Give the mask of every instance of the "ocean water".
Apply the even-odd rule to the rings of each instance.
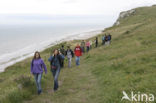
[[[47,19],[42,17],[36,19],[36,17],[31,18],[31,19],[27,17],[23,19],[23,16],[14,16],[9,18],[5,16],[7,18],[5,24],[4,22],[0,24],[0,72],[4,71],[6,67],[11,65],[28,57],[32,56],[35,51],[39,51],[43,50],[49,46],[50,45],[54,44],[55,42],[68,37],[73,38],[71,37],[76,38],[76,34],[77,36],[81,33],[81,38],[82,40],[84,35],[100,33],[104,28],[112,25],[115,19],[104,20],[107,18],[101,17],[100,18],[92,17],[80,18],[72,19],[72,17],[66,17],[66,20],[62,17],[58,18],[53,18],[49,19],[50,17]],[[15,18],[11,21],[10,18]]]

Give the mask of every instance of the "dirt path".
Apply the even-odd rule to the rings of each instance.
[[[84,64],[82,64],[78,67],[74,66],[73,68],[66,68],[62,69],[60,75],[59,80],[59,84],[60,86],[57,92],[55,92],[52,90],[53,84],[52,82],[49,86],[49,84],[47,84],[47,88],[43,87],[44,89],[43,93],[40,95],[35,95],[32,100],[25,101],[24,103],[95,103],[96,101],[96,97],[95,92],[98,91],[98,87],[96,78],[92,75],[90,69],[87,64],[83,63],[85,61],[80,61]]]

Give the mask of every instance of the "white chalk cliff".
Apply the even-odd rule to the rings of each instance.
[[[114,26],[116,26],[120,24],[120,20],[130,16],[131,15],[135,14],[136,10],[134,9],[126,11],[120,13],[120,14],[117,20],[114,24]]]

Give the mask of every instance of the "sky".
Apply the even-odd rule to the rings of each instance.
[[[0,0],[0,14],[41,14],[60,15],[109,15],[113,14],[118,13],[121,11],[126,10],[140,6],[146,6],[154,4],[156,4],[156,0]]]
[[[47,22],[47,24],[50,20],[53,22],[68,22],[74,18],[74,20],[72,21],[84,22],[90,18],[90,21],[94,21],[101,20],[104,22],[113,20],[114,21],[116,20],[118,16],[121,11],[125,11],[130,9],[142,6],[150,6],[154,4],[156,4],[156,0],[0,0],[0,24],[14,24],[18,23],[22,24],[31,23]],[[59,17],[63,17],[59,19],[57,19]],[[103,20],[105,19],[107,19],[108,20]]]

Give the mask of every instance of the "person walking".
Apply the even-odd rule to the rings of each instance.
[[[85,42],[86,41],[82,40],[81,45],[82,52],[85,53]]]
[[[62,45],[60,49],[61,54],[64,56],[65,56],[65,52],[64,45]],[[64,60],[62,60],[61,63],[62,69],[64,66]]]
[[[110,45],[111,41],[111,36],[109,32],[108,38],[108,42]]]
[[[82,50],[80,46],[79,45],[78,43],[77,45],[74,50],[74,51],[76,58],[76,65],[79,66],[80,64],[80,56],[82,56]]]
[[[68,46],[66,51],[66,55],[68,60],[68,68],[72,68],[71,67],[72,58],[74,57],[74,53],[73,52],[71,48],[70,50],[70,46]]]
[[[105,44],[108,45],[108,35],[106,35],[105,40]]]
[[[42,90],[41,85],[41,80],[43,72],[43,67],[46,75],[47,74],[47,70],[46,66],[44,62],[41,58],[40,53],[37,51],[36,51],[32,60],[31,65],[31,75],[32,73],[35,79],[35,81],[37,88],[38,94],[41,94]]]
[[[87,52],[89,52],[90,48],[90,42],[88,40],[86,43]]]
[[[90,42],[90,49],[92,49],[92,40],[88,41]]]
[[[96,37],[95,42],[95,47],[98,47],[98,37]]]
[[[64,57],[62,53],[61,55],[57,49],[55,49],[52,56],[49,56],[51,57],[47,60],[49,61],[51,66],[51,70],[54,80],[54,89],[53,87],[54,91],[58,90],[59,86],[58,79],[62,64],[61,63],[62,60],[64,60]]]
[[[102,36],[102,45],[105,45],[105,40],[106,34]]]

